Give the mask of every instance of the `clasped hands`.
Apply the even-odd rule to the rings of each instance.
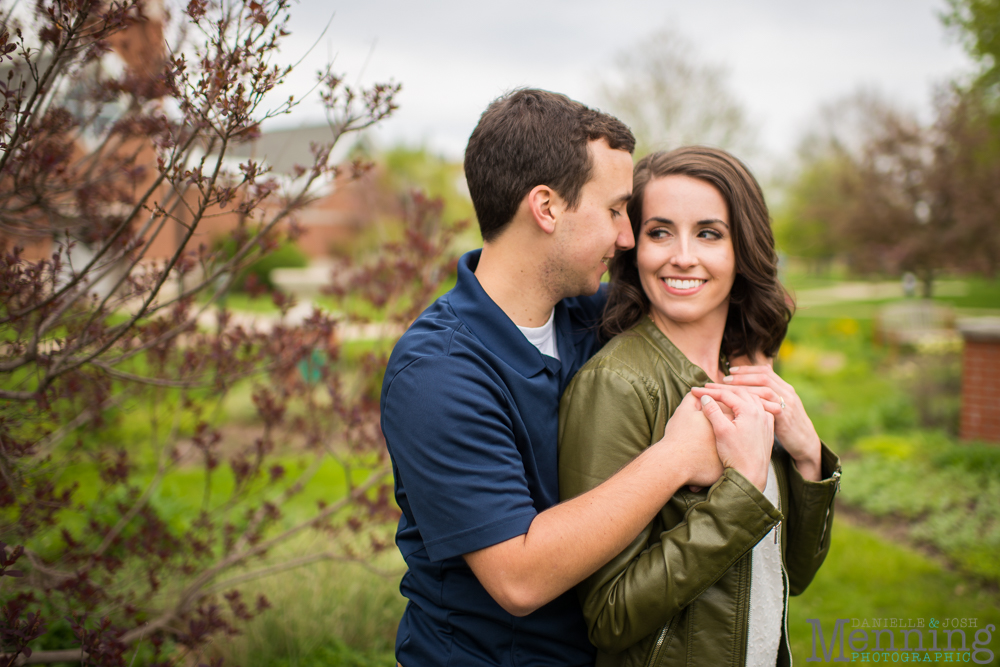
[[[776,436],[792,458],[804,479],[817,482],[821,477],[820,440],[794,388],[778,376],[769,365],[733,366],[722,384],[710,383],[703,387],[692,388],[668,423],[665,435],[680,436],[687,444],[685,461],[690,470],[689,485],[695,491],[718,480],[725,468],[733,467],[763,492],[766,483],[772,445]]]

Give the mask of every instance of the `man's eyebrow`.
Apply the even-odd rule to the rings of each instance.
[[[619,197],[614,201],[616,205],[621,205],[619,204],[626,203],[630,199],[633,193],[629,192],[619,196]]]

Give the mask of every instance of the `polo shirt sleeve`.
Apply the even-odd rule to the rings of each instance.
[[[506,396],[487,367],[473,357],[436,356],[418,359],[399,371],[392,379],[384,398],[384,435],[397,470],[397,484],[401,484],[430,560],[438,561],[484,548],[526,533],[536,513],[529,491],[521,455],[516,445]]]

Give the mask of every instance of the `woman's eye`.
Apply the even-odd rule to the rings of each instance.
[[[710,229],[706,229],[699,232],[699,237],[712,239],[717,240],[722,238],[722,234],[715,230]]]
[[[647,235],[652,239],[659,239],[664,238],[667,234],[666,230],[659,228],[648,230]]]

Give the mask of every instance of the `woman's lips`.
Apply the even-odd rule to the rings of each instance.
[[[703,286],[707,283],[707,279],[685,278],[660,278],[661,283],[669,294],[684,296],[695,294],[701,290]]]

